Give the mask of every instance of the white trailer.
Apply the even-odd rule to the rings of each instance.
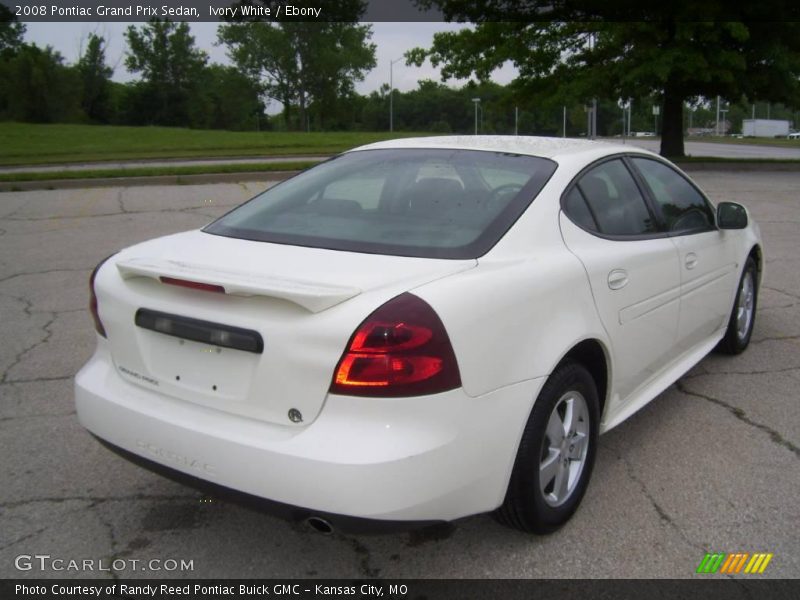
[[[742,133],[746,137],[764,137],[771,138],[788,136],[790,124],[788,120],[760,119],[743,119]]]

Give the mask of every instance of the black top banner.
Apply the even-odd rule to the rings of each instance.
[[[780,2],[774,5],[746,4],[739,7],[730,3],[711,0],[707,2],[648,3],[643,0],[288,0],[0,0],[0,21],[9,19],[26,22],[146,22],[153,19],[190,22],[249,21],[279,22],[283,21],[372,22],[426,22],[449,21],[475,22],[596,21],[800,21],[800,3]]]
[[[117,22],[145,22],[154,19],[193,22],[205,22],[249,20],[275,22],[296,20],[301,21],[319,21],[412,22],[443,21],[443,13],[437,9],[418,6],[415,0],[365,1],[319,0],[315,1],[303,0],[284,2],[268,0],[85,0],[0,0],[19,22],[80,22],[84,21]]]

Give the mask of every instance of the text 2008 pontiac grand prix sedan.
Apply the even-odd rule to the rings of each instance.
[[[643,407],[715,347],[728,353],[741,353],[750,341],[763,262],[759,230],[741,205],[723,202],[715,208],[687,176],[661,157],[632,147],[561,139],[475,136],[408,139],[372,144],[344,153],[262,193],[201,230],[167,236],[124,249],[98,265],[91,279],[91,307],[97,332],[97,351],[75,378],[79,420],[98,438],[133,458],[284,505],[322,529],[353,518],[418,525],[492,510],[507,525],[531,532],[551,532],[571,518],[587,489],[600,435]]]

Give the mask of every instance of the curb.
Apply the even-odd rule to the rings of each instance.
[[[9,182],[0,182],[0,192],[113,187],[132,187],[156,185],[181,185],[227,183],[233,183],[247,181],[283,181],[301,172],[296,170],[286,171],[264,171],[225,173],[214,173],[187,175],[169,175],[74,179],[61,179]],[[800,172],[800,161],[792,162],[749,162],[695,161],[685,162],[678,161],[674,163],[686,172],[710,171],[727,172]]]
[[[132,187],[156,185],[182,185],[224,183],[233,183],[245,181],[282,181],[295,175],[301,171],[264,171],[210,174],[142,176],[130,177],[96,178],[82,179],[62,179],[10,182],[0,183],[0,192],[66,189],[98,188],[107,187]]]

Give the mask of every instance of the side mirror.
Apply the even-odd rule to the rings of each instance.
[[[748,219],[746,209],[742,205],[731,202],[721,202],[717,207],[717,224],[720,229],[743,229],[747,227],[748,223]]]

